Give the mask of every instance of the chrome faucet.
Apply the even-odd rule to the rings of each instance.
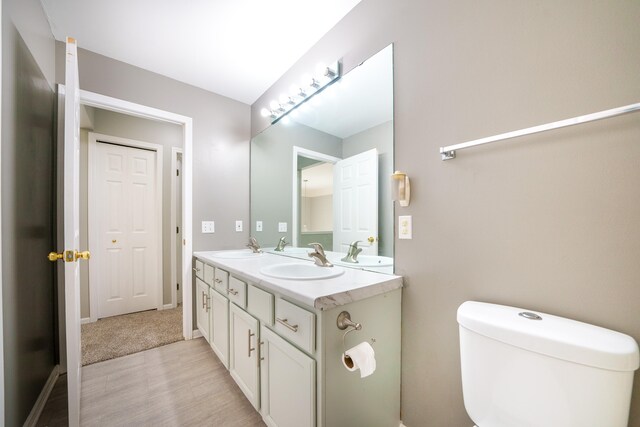
[[[362,242],[360,241],[353,241],[349,246],[349,247],[348,251],[345,257],[341,259],[341,261],[351,263],[360,263],[357,259],[358,254],[362,252],[362,248],[358,248],[358,243]]]
[[[313,258],[316,265],[324,267],[333,267],[333,264],[327,260],[323,247],[320,243],[312,243],[308,245],[314,248],[314,252],[309,252],[308,255],[309,257]]]
[[[286,235],[285,237],[281,237],[275,249],[273,250],[276,251],[280,252],[284,251],[285,246],[292,244],[285,241],[286,237]]]
[[[254,237],[250,237],[249,242],[246,246],[251,249],[253,253],[262,253],[262,248],[261,250],[260,246],[257,241]]]

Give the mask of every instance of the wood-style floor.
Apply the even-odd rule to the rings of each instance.
[[[204,338],[175,343],[123,357],[87,366],[82,369],[81,426],[208,426],[241,427],[264,426],[260,416],[245,397]],[[61,377],[53,391],[42,413],[38,426],[58,427],[67,425],[66,399],[66,378]]]

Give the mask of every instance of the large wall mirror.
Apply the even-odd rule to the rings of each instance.
[[[255,137],[251,143],[251,235],[256,237],[262,246],[272,251],[282,237],[289,243],[279,255],[307,257],[308,245],[314,242],[321,242],[331,261],[343,266],[393,273],[394,231],[390,176],[393,172],[393,54],[391,45],[370,58]],[[341,260],[355,241],[361,249],[356,263]]]

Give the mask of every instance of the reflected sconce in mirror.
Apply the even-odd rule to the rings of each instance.
[[[391,176],[392,184],[391,186],[392,190],[392,196],[393,200],[399,202],[400,206],[405,207],[409,206],[410,202],[410,181],[408,176],[404,173],[399,171],[395,171]]]
[[[304,103],[339,79],[341,75],[341,63],[337,61],[330,65],[318,64],[315,76],[308,75],[304,76],[300,85],[291,85],[290,94],[282,94],[277,102],[275,99],[270,102],[269,108],[261,108],[261,115],[272,119],[272,124],[274,124]]]

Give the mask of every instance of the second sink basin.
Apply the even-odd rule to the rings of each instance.
[[[344,269],[340,267],[322,267],[309,263],[284,263],[282,264],[276,264],[265,267],[260,270],[260,273],[270,277],[289,280],[311,280],[326,279],[336,277],[344,273]]]

